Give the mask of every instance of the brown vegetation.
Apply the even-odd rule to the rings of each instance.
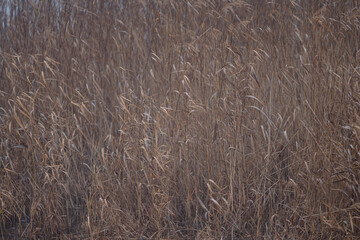
[[[150,0],[108,1],[29,1],[0,1],[0,193],[1,239],[17,238],[108,239],[341,239],[355,239],[360,236],[360,50],[360,10],[358,1],[252,1]]]

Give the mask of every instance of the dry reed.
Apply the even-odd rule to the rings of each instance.
[[[113,1],[0,1],[0,191],[1,239],[53,239],[331,239],[360,238],[360,98],[359,1],[253,1],[149,0]]]

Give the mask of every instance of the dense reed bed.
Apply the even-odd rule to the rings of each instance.
[[[216,1],[186,0],[72,1],[29,1],[0,1],[0,195],[0,239],[288,239],[358,239],[360,235],[360,48],[360,10],[358,1],[268,1],[252,0]]]

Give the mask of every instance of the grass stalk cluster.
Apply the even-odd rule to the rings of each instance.
[[[320,1],[204,0],[54,1],[17,1],[0,1],[0,239],[56,239],[358,239],[360,235],[360,1]]]

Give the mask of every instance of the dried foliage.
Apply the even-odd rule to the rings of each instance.
[[[360,5],[358,1],[325,1],[197,0],[51,1],[4,1],[0,1],[0,191],[1,239],[52,239],[291,239],[357,239],[360,235],[360,23]]]

